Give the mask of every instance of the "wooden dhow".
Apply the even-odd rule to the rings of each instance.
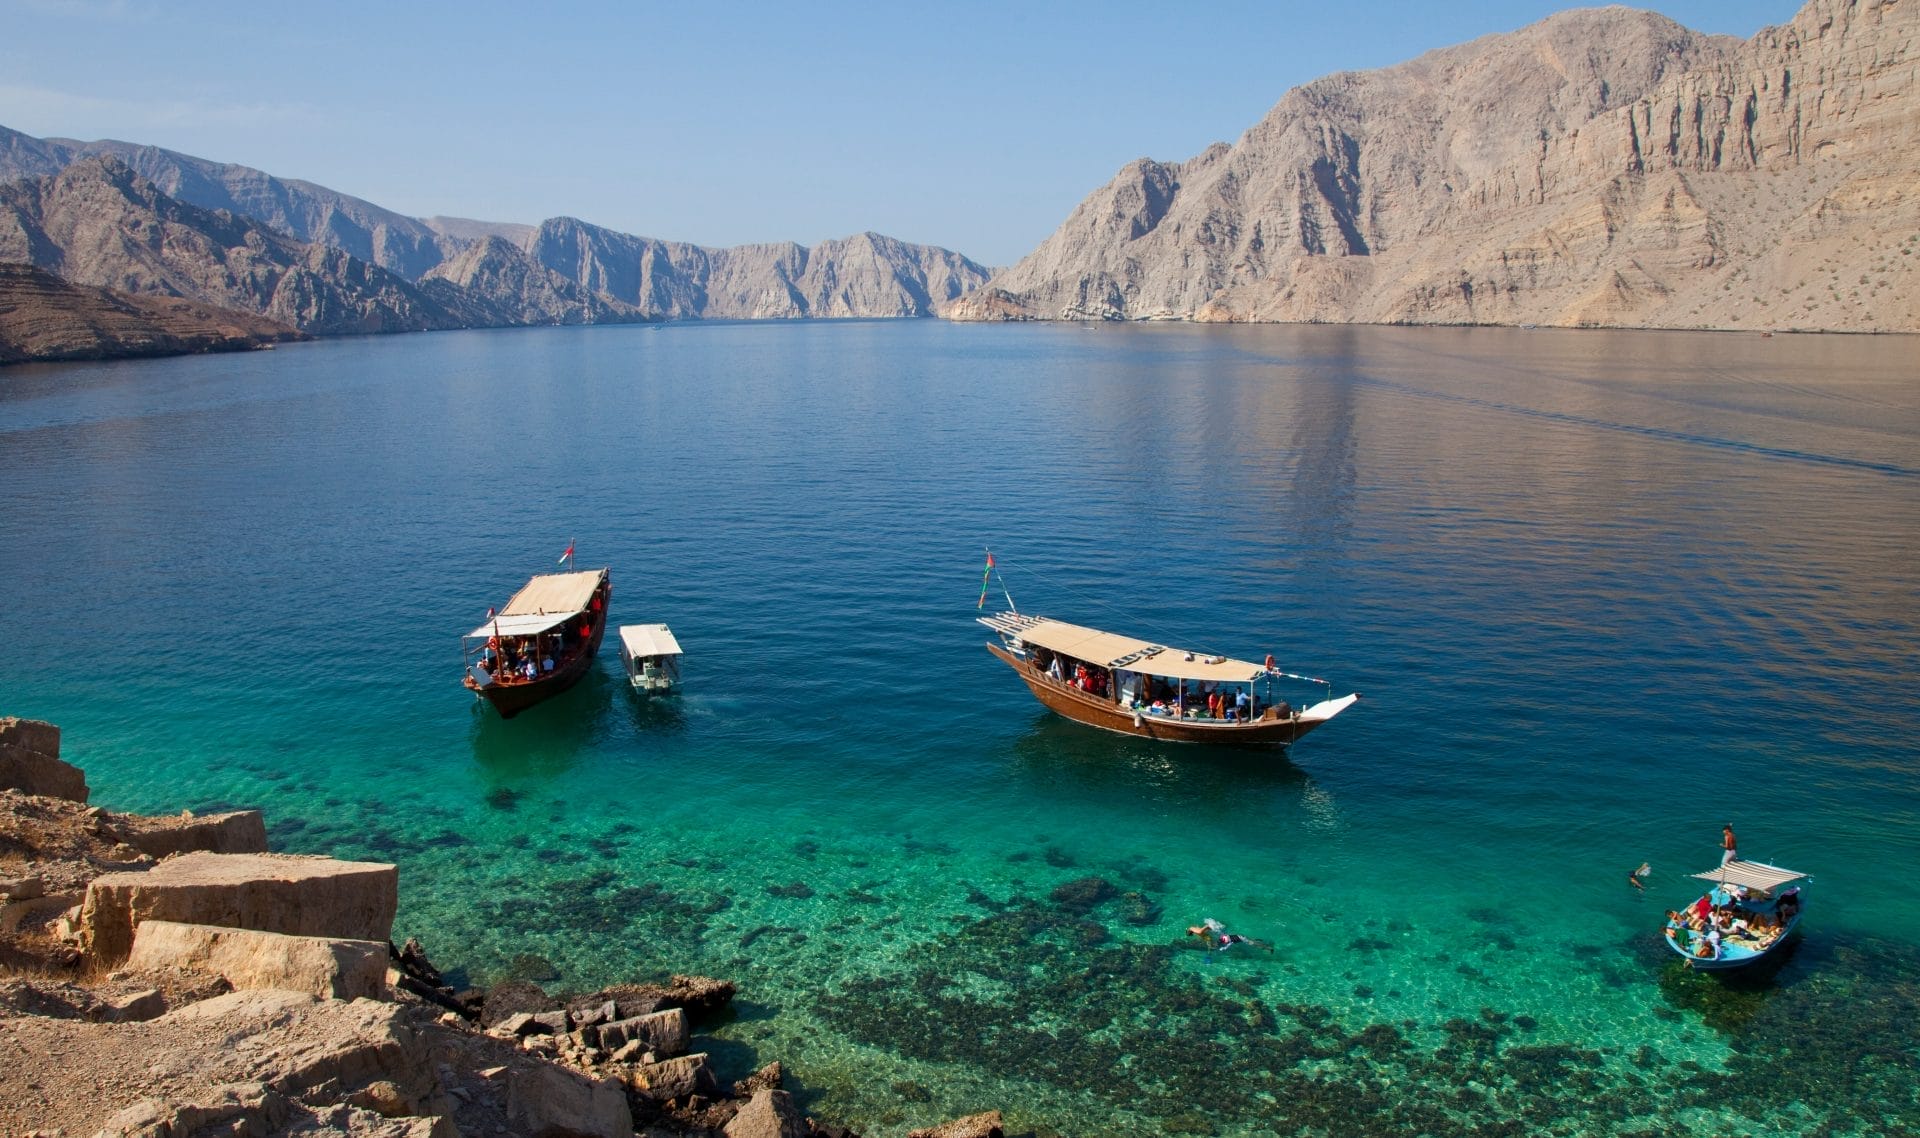
[[[978,618],[980,623],[1000,634],[1001,643],[988,643],[988,650],[1014,670],[1043,706],[1071,720],[1122,734],[1170,741],[1290,744],[1335,717],[1359,699],[1358,692],[1333,699],[1329,682],[1276,669],[1270,656],[1264,664],[1183,650],[1037,616],[1009,611]],[[1321,686],[1328,697],[1298,710],[1275,693],[1277,683],[1297,680]]]
[[[611,592],[609,569],[599,569],[535,575],[494,615],[463,638],[465,666],[464,686],[492,705],[506,719],[567,689],[588,672],[598,652],[606,625]]]

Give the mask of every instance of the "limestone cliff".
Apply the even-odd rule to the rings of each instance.
[[[174,200],[114,157],[86,158],[53,175],[0,186],[0,261],[31,263],[73,282],[135,293],[179,297],[259,315],[314,333],[401,331],[458,326],[458,318],[406,281],[335,248],[293,240],[259,222],[223,210],[211,211]]]
[[[1790,24],[1742,40],[1697,35],[1655,14],[1615,8],[1566,12],[1508,35],[1490,36],[1375,72],[1337,74],[1294,89],[1235,144],[1218,144],[1183,164],[1138,160],[1089,198],[1034,253],[942,312],[953,319],[1168,319],[1920,330],[1920,87],[1916,87],[1917,0],[1812,0]]]
[[[475,326],[645,319],[929,316],[939,304],[985,282],[987,270],[957,253],[869,233],[808,247],[787,243],[715,249],[627,234],[562,217],[534,226],[448,217],[412,218],[310,182],[278,178],[262,171],[127,142],[37,139],[0,126],[0,183],[52,176],[77,163],[104,157],[121,161],[167,196],[183,203],[252,219],[300,242],[335,249],[417,285],[448,311],[450,322]]]
[[[933,315],[937,306],[986,281],[987,271],[961,255],[936,247],[910,244],[870,232],[809,247],[788,242],[713,249],[620,233],[566,217],[544,222],[528,240],[528,252],[542,265],[587,287],[633,305],[649,316],[669,319],[694,317],[738,319],[833,317],[904,317]]]

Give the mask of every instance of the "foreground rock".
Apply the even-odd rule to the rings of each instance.
[[[397,906],[397,868],[391,865],[289,855],[192,853],[170,859],[145,872],[107,874],[90,883],[80,918],[83,939],[89,953],[100,962],[122,961],[132,949],[136,925],[148,919],[241,928],[306,937],[316,936],[387,942]]]
[[[219,978],[235,989],[287,989],[329,999],[384,998],[389,947],[382,941],[297,936],[148,919],[139,924],[127,966],[132,969],[197,971]]]
[[[90,951],[26,952],[35,936],[58,946],[59,937],[1,924],[0,946],[19,975],[0,979],[0,1135],[94,1135],[109,1138],[273,1138],[326,1134],[376,1138],[633,1138],[858,1138],[850,1130],[809,1120],[785,1090],[777,1061],[726,1088],[695,1033],[701,1023],[728,1014],[735,986],[706,976],[676,975],[666,984],[622,984],[579,996],[552,995],[524,981],[484,992],[451,990],[415,939],[398,948],[389,940],[396,890],[395,867],[311,857],[185,852],[157,862],[124,839],[145,834],[148,848],[264,841],[258,814],[145,819],[10,790],[0,796],[0,915],[17,924],[25,906],[62,906],[85,895],[75,938]],[[946,1124],[940,1138],[986,1138],[1000,1134],[998,1114]],[[30,729],[14,739],[34,738],[36,755],[53,745]]]
[[[11,789],[27,795],[57,798],[83,803],[87,801],[89,790],[82,771],[59,758],[60,728],[42,721],[7,717],[0,719],[0,789]],[[4,284],[9,266],[0,265],[0,285]],[[0,362],[7,362],[1,355]]]

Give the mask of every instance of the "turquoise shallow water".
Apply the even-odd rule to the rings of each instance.
[[[335,341],[243,356],[0,371],[0,567],[10,584],[0,710],[58,721],[103,804],[134,809],[262,805],[277,847],[398,861],[404,934],[482,982],[520,974],[575,987],[676,969],[736,978],[741,1014],[706,1041],[728,1072],[782,1058],[814,1111],[883,1135],[989,1105],[1039,1133],[1883,1133],[1920,1128],[1910,1018],[1920,1003],[1916,738],[1920,725],[1920,373],[1912,339],[1340,328],[976,327],[921,322],[553,329]],[[1023,609],[1323,674],[1366,698],[1291,752],[1145,745],[1050,718],[985,650],[973,607],[986,544]],[[684,696],[647,705],[623,690],[611,643],[598,673],[565,697],[504,724],[459,690],[458,636],[569,542],[614,573],[616,622],[669,621],[689,651]],[[1682,972],[1653,936],[1662,908],[1684,902],[1730,820],[1745,852],[1815,874],[1805,937],[1778,974],[1731,984]],[[1180,934],[1208,915],[1275,948],[1208,956]],[[1644,858],[1656,870],[1643,897],[1622,880]]]

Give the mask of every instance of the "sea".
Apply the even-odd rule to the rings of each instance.
[[[463,984],[529,980],[557,992],[698,972],[738,983],[734,1011],[695,1040],[725,1080],[777,1059],[807,1111],[878,1137],[997,1107],[1012,1133],[1051,1135],[1911,1134],[1920,1131],[1920,749],[1920,343],[1915,338],[1476,328],[973,325],[904,321],[541,328],[338,339],[254,353],[0,370],[0,712],[55,721],[96,802],[118,811],[264,809],[273,848],[399,864],[397,929]],[[1290,749],[1146,743],[1058,719],[986,650],[983,609],[1029,612],[1317,677],[1360,702]],[[507,722],[462,689],[461,637],[571,545],[579,568],[611,568],[613,624],[667,622],[686,650],[682,693],[649,700],[627,689],[612,635],[575,689]],[[1809,873],[1803,930],[1779,962],[1730,978],[1690,971],[1658,938],[1664,911],[1694,899],[1731,823],[1742,855]],[[1186,930],[1210,918],[1258,943],[1212,953]]]

